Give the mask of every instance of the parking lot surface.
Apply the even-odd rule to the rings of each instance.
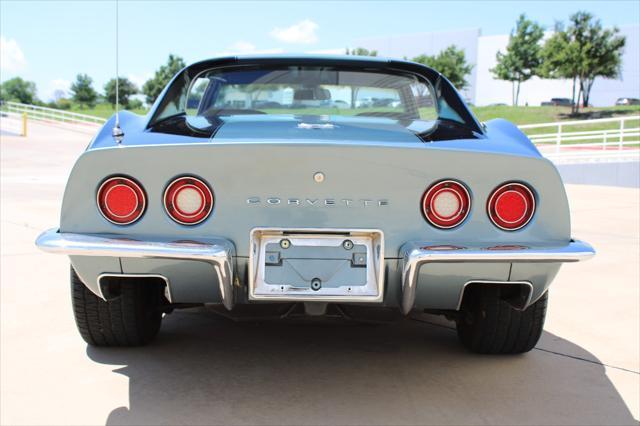
[[[599,252],[593,261],[564,265],[551,289],[546,331],[535,350],[523,356],[481,356],[468,353],[459,345],[452,324],[435,317],[419,316],[389,325],[366,325],[347,323],[286,322],[236,323],[201,309],[178,311],[166,317],[158,339],[148,347],[128,349],[101,349],[89,347],[79,337],[72,318],[68,281],[69,269],[67,258],[38,252],[33,243],[40,231],[57,225],[64,184],[74,161],[89,141],[90,134],[31,123],[28,138],[0,136],[1,151],[0,420],[2,424],[526,424],[638,424],[640,387],[639,271],[640,191],[635,188],[568,186],[575,237],[591,242]]]

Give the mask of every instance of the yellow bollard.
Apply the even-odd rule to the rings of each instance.
[[[26,137],[27,135],[27,114],[25,111],[22,115],[22,136]]]

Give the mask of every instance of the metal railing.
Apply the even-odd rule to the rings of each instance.
[[[78,124],[95,126],[104,124],[107,120],[103,118],[90,115],[83,114],[57,109],[8,101],[2,104],[2,109],[8,112],[17,113],[25,113],[31,119],[45,121],[50,121],[73,124]]]

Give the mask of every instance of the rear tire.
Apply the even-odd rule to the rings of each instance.
[[[476,353],[489,354],[515,354],[528,352],[535,347],[541,335],[545,319],[548,296],[548,292],[544,293],[537,301],[524,310],[517,310],[507,302],[499,298],[498,292],[484,291],[471,296],[467,299],[465,294],[460,318],[457,322],[457,332],[460,342],[469,350]]]
[[[104,301],[88,289],[79,278],[75,271],[71,267],[71,281],[72,305],[76,324],[81,336],[89,345],[106,347],[119,346],[138,346],[146,344],[152,341],[158,333],[160,327],[162,316],[161,306],[163,298],[163,286],[148,283],[124,282],[119,286],[119,294],[108,301]]]

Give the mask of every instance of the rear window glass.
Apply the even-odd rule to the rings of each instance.
[[[439,116],[431,85],[413,75],[332,69],[328,68],[288,67],[280,69],[262,69],[232,70],[216,69],[204,72],[195,78],[189,87],[184,110],[189,117],[210,118],[246,114],[297,115],[385,117],[397,120],[416,120],[433,121]],[[188,122],[198,123],[197,119]]]
[[[343,125],[347,128],[382,126],[392,132],[412,132],[423,142],[462,139],[476,139],[482,137],[483,129],[465,105],[455,88],[435,70],[414,64],[394,61],[365,61],[358,59],[286,58],[224,58],[196,63],[176,75],[151,113],[147,128],[152,132],[202,138],[214,138],[222,130],[221,135],[227,137],[235,123],[266,123],[278,138],[296,137],[283,129],[282,123],[323,123],[328,126]]]

